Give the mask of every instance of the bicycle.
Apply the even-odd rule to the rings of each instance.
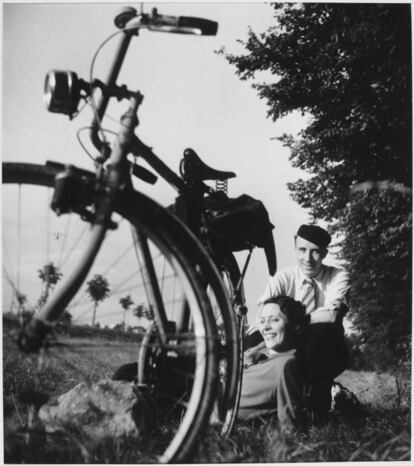
[[[76,305],[81,287],[93,270],[108,269],[110,273],[129,272],[124,284],[135,278],[138,265],[145,290],[135,299],[153,318],[143,337],[137,334],[131,341],[122,344],[123,357],[128,356],[138,361],[137,385],[154,399],[163,411],[158,418],[163,427],[162,437],[151,432],[139,440],[143,461],[184,462],[190,457],[200,433],[207,424],[218,395],[218,413],[223,433],[228,434],[233,424],[237,410],[241,384],[242,346],[245,314],[243,280],[254,244],[248,245],[250,252],[241,273],[230,248],[211,244],[214,227],[208,228],[206,216],[206,198],[214,199],[213,191],[203,182],[211,178],[223,183],[234,173],[217,171],[205,166],[192,150],[185,151],[179,177],[133,133],[138,123],[137,112],[144,96],[116,83],[131,40],[141,29],[201,35],[215,35],[218,23],[199,18],[163,16],[153,11],[151,16],[126,7],[114,20],[121,36],[106,83],[95,79],[87,84],[71,71],[51,71],[46,78],[45,93],[48,110],[74,117],[81,99],[92,101],[94,115],[89,137],[98,152],[95,173],[52,162],[45,165],[3,163],[4,200],[16,203],[21,218],[22,189],[42,191],[53,188],[51,206],[57,217],[47,215],[46,224],[53,222],[52,233],[63,236],[59,245],[68,244],[69,231],[73,238],[67,255],[59,248],[55,264],[48,257],[40,308],[20,334],[18,345],[27,352],[44,348],[54,324],[69,306]],[[174,215],[132,187],[131,176],[153,185],[157,177],[137,162],[141,158],[160,176],[179,192]],[[29,261],[25,261],[25,271],[14,281],[6,274],[13,299],[21,310],[34,292],[33,272],[43,264],[29,255]],[[129,108],[123,116],[113,147],[108,142],[102,123],[110,98],[129,100]],[[31,228],[18,224],[14,247],[20,263],[25,248],[29,253],[42,222],[34,224],[30,215],[27,221]],[[69,271],[53,294],[49,296],[53,284],[50,276],[56,264],[61,271],[64,264]],[[171,360],[176,383],[173,399],[164,385],[166,374],[171,374]],[[272,237],[266,248],[271,271],[276,268]],[[78,247],[86,226],[89,230],[87,247]],[[46,234],[46,250],[52,249],[50,234]],[[108,376],[108,370],[99,369],[94,376]],[[102,92],[98,102],[93,102],[96,89]],[[118,346],[106,344],[107,354]],[[18,185],[17,194],[8,193],[14,185]],[[30,202],[30,212],[36,208]],[[98,349],[104,359],[101,344]],[[131,153],[134,161],[126,159]],[[7,248],[3,255],[7,262]],[[22,277],[28,285],[22,285]],[[40,237],[46,233],[39,230]]]

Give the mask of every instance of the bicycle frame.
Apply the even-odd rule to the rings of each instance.
[[[143,97],[139,92],[128,91],[124,86],[118,87],[116,83],[132,38],[136,34],[138,29],[131,26],[138,20],[133,18],[123,26],[113,61],[105,83],[95,80],[90,86],[100,88],[102,92],[96,106],[90,132],[91,142],[100,153],[99,162],[93,188],[99,190],[94,212],[88,218],[91,222],[90,239],[84,250],[81,262],[74,267],[71,274],[63,279],[45,305],[26,326],[20,336],[20,347],[27,351],[35,351],[41,347],[45,336],[54,325],[87,277],[104,240],[107,230],[113,226],[111,215],[119,193],[132,190],[130,163],[127,159],[128,154],[144,159],[148,165],[180,194],[186,196],[188,205],[192,211],[189,228],[200,241],[206,238],[202,230],[203,222],[203,199],[205,192],[203,180],[197,180],[196,186],[190,185],[173,171],[146,145],[133,133],[138,124],[137,113]],[[202,251],[204,262],[208,262],[207,272],[200,266],[198,282],[205,291],[212,278],[221,284],[220,305],[225,302],[226,306],[221,313],[227,333],[228,348],[221,347],[222,353],[230,354],[227,361],[230,374],[236,374],[233,368],[238,366],[239,355],[246,310],[242,305],[239,295],[251,253],[249,254],[241,276],[235,288],[235,296],[231,304],[224,283],[217,269],[221,267],[221,273],[226,265],[214,253],[213,249],[208,247]],[[134,231],[134,240],[145,263],[146,281],[149,285],[149,295],[153,308],[157,325],[157,335],[163,344],[168,344],[168,338],[171,333],[171,327],[164,308],[149,252],[148,240],[144,234]],[[101,122],[105,115],[111,97],[129,98],[129,107],[126,113],[122,116],[118,134],[112,149],[101,137]],[[232,406],[236,395],[237,375],[230,375],[226,383],[220,415],[224,417],[227,406]],[[144,340],[140,350],[139,361],[144,361],[147,344]],[[145,385],[142,363],[139,383]],[[201,248],[194,237],[193,249]],[[239,325],[237,330],[234,314],[238,319]],[[86,187],[92,193],[92,184]],[[145,180],[145,176],[135,173],[139,177]],[[232,303],[235,314],[230,311]],[[107,170],[102,169],[105,162]],[[209,243],[204,241],[204,247]],[[92,181],[90,174],[88,179]]]
[[[104,116],[111,97],[117,97],[119,93],[116,83],[132,38],[141,27],[152,29],[145,14],[137,16],[128,10],[124,14],[129,21],[124,24],[124,17],[118,21],[122,14],[116,18],[115,23],[122,31],[110,70],[101,96],[96,106],[90,132],[91,141],[101,154],[102,162],[108,162],[108,169],[103,180],[100,180],[100,194],[93,219],[89,239],[81,261],[73,270],[72,274],[62,281],[51,298],[24,328],[19,338],[19,344],[26,352],[39,349],[45,336],[63,312],[82,284],[91,268],[103,242],[107,230],[111,224],[111,216],[118,191],[131,186],[127,157],[129,153],[141,157],[174,188],[181,193],[185,188],[184,181],[171,170],[143,143],[134,134],[134,129],[138,125],[137,112],[143,97],[139,92],[128,93],[130,103],[129,108],[122,118],[119,131],[112,150],[99,136],[101,120]],[[162,339],[166,339],[168,323],[159,298],[159,291],[155,287],[152,292],[158,323],[158,329]],[[211,30],[212,21],[200,20],[197,26],[203,34],[210,35],[217,30]],[[138,238],[138,244],[145,258],[146,250],[145,238]],[[175,27],[171,32],[180,32],[179,27],[169,25],[168,28]],[[157,25],[152,28],[162,30],[162,26]],[[187,25],[183,32],[190,33]],[[99,178],[99,167],[96,178]],[[102,83],[96,82],[96,86]]]

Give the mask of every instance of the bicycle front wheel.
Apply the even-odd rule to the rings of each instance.
[[[38,462],[85,462],[85,450],[90,462],[128,463],[133,462],[188,462],[201,431],[207,423],[215,396],[217,373],[217,333],[208,297],[196,271],[208,267],[205,255],[193,236],[164,209],[143,195],[135,192],[121,193],[112,219],[117,228],[108,231],[102,248],[85,282],[64,313],[54,332],[59,346],[50,341],[46,362],[20,355],[10,342],[16,322],[37,311],[49,298],[58,282],[75,267],[89,229],[89,224],[77,214],[57,216],[49,209],[56,172],[55,167],[27,164],[3,163],[3,319],[5,323],[4,376],[5,404],[19,403],[19,393],[32,389],[49,393],[53,400],[83,382],[93,388],[95,382],[117,375],[117,379],[135,381],[139,370],[143,378],[145,393],[140,399],[142,414],[134,404],[134,420],[140,427],[138,436],[133,432],[134,443],[123,449],[117,438],[112,444],[105,440],[104,458],[98,456],[104,447],[93,439],[87,441],[80,422],[78,435],[73,428],[74,414],[62,412],[58,429],[38,443]],[[10,462],[31,462],[34,453],[32,443],[27,450],[8,448]],[[167,334],[161,335],[158,329],[156,306],[162,306],[168,321]],[[25,422],[30,435],[30,419],[21,419],[22,406],[16,405],[15,415]],[[19,376],[14,367],[22,368]]]

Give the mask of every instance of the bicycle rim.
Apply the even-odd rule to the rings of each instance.
[[[60,345],[55,348],[52,341],[39,371],[39,357],[24,358],[5,346],[4,383],[7,401],[18,398],[18,391],[28,387],[49,392],[53,399],[82,382],[89,384],[112,376],[115,370],[126,363],[134,367],[142,348],[143,334],[154,324],[154,304],[148,296],[148,287],[157,286],[170,324],[167,344],[162,343],[156,331],[150,338],[145,358],[145,395],[139,399],[157,408],[147,420],[144,414],[135,413],[138,423],[152,421],[152,427],[141,431],[132,448],[128,447],[125,452],[108,444],[107,449],[119,451],[111,462],[182,462],[189,459],[200,432],[207,422],[215,394],[216,380],[216,333],[208,298],[194,271],[206,265],[198,262],[202,256],[197,244],[165,210],[141,194],[122,194],[113,218],[118,228],[109,232],[87,279],[68,307],[63,317],[67,322],[58,325],[54,333]],[[7,315],[6,339],[15,321],[36,310],[51,295],[56,284],[74,265],[88,231],[88,224],[74,214],[57,217],[49,208],[56,170],[38,165],[5,163],[3,169],[3,313]],[[62,433],[71,438],[71,445],[82,445],[79,458],[72,452],[64,452],[64,462],[77,462],[86,455],[99,461],[99,447],[86,445],[84,438],[73,439],[73,432],[65,431],[65,417],[58,435],[50,437],[55,444]],[[136,243],[136,230],[144,238],[151,253],[151,260],[157,279],[155,284],[146,283],[142,269],[147,265]],[[96,281],[97,274],[108,285],[107,297],[94,296],[85,284]],[[26,372],[26,381],[19,377],[9,378],[7,372],[17,359]]]
[[[243,285],[239,283],[241,274],[236,260],[232,253],[217,259],[223,282],[232,308],[230,312],[224,312],[225,306],[219,296],[209,291],[209,295],[218,329],[221,346],[219,353],[219,385],[217,403],[217,409],[218,419],[221,425],[221,434],[226,437],[231,433],[237,416],[241,392],[243,363],[243,351],[244,319],[236,312],[236,307],[245,305],[245,301]],[[240,292],[236,291],[240,285]]]

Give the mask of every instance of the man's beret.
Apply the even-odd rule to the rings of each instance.
[[[297,232],[297,236],[298,236],[310,242],[315,244],[322,249],[326,249],[329,244],[331,240],[331,237],[328,232],[324,229],[318,226],[314,225],[301,225]]]

